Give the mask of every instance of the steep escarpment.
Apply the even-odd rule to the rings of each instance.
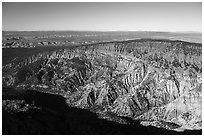
[[[179,41],[157,40],[143,39],[145,40],[135,40],[119,42],[113,42],[101,43],[84,46],[79,46],[75,48],[63,49],[49,53],[35,55],[21,62],[13,63],[3,66],[3,87],[11,87],[17,89],[28,89],[37,90],[51,94],[61,95],[66,98],[66,103],[70,106],[89,110],[100,115],[105,119],[104,115],[113,114],[122,117],[126,117],[140,121],[144,125],[150,125],[178,131],[188,129],[192,130],[201,129],[202,118],[201,114],[202,88],[201,90],[202,80],[201,75],[202,71],[201,44]]]

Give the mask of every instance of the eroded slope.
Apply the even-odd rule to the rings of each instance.
[[[201,111],[202,93],[201,87],[202,83],[201,72],[202,74],[201,44],[189,43],[180,41],[156,40],[132,40],[134,41],[115,42],[111,42],[60,50],[54,52],[35,55],[22,62],[10,64],[3,66],[3,87],[10,87],[18,89],[32,89],[37,90],[51,94],[58,94],[64,96],[68,105],[90,110],[104,118],[106,114],[114,114],[118,116],[127,117],[138,120],[144,125],[150,125],[178,131],[188,129],[194,130],[201,129],[202,119]]]

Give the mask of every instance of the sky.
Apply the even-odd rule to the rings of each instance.
[[[141,3],[137,2],[129,3],[131,2],[109,3],[98,3],[100,2],[92,3],[88,2],[84,3],[74,3],[68,2],[64,3],[60,2],[50,2],[46,3],[38,2],[34,3],[28,2],[2,2],[2,30],[32,31],[43,30],[77,30],[87,31],[85,30],[94,31],[170,31],[174,32],[183,31],[202,31],[202,2],[196,2],[192,3],[188,2],[180,2],[182,3],[174,2],[170,3],[166,2],[163,3],[159,2],[150,3],[150,2]]]

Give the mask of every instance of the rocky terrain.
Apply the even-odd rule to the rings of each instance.
[[[95,134],[170,134],[201,134],[202,124],[202,45],[197,43],[192,43],[181,41],[160,40],[146,39],[135,40],[108,42],[79,46],[36,54],[27,58],[22,61],[17,61],[3,66],[2,70],[3,98],[3,119],[6,117],[3,123],[3,133],[8,134]],[[112,128],[104,130],[106,123],[121,127],[124,131],[116,131]],[[80,114],[76,112],[81,112],[83,116],[78,120],[73,120],[71,125],[66,119],[79,118]],[[85,115],[93,115],[92,126],[85,126],[88,120],[90,124],[92,117],[87,118]],[[9,125],[13,123],[17,124],[16,129],[11,129]],[[83,131],[77,133],[79,123]],[[134,133],[128,131],[133,131],[135,127],[140,130]],[[98,129],[91,129],[96,125],[100,125]],[[44,117],[39,119],[38,115]],[[62,104],[57,103],[63,100]],[[47,119],[54,119],[51,121],[45,119]],[[29,124],[28,121],[34,124]]]

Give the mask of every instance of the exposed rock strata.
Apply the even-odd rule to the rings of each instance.
[[[89,109],[99,106],[103,108],[104,112],[111,112],[119,116],[123,116],[147,122],[146,125],[159,125],[154,123],[159,121],[170,122],[179,125],[175,130],[192,129],[201,129],[202,118],[201,114],[202,88],[201,90],[202,81],[201,75],[202,71],[201,44],[190,43],[179,41],[142,40],[135,41],[102,43],[97,45],[84,46],[56,51],[49,54],[47,53],[35,55],[17,64],[9,64],[3,67],[3,86],[8,87],[32,89],[40,89],[51,94],[59,94],[64,96],[68,104],[72,106]]]

